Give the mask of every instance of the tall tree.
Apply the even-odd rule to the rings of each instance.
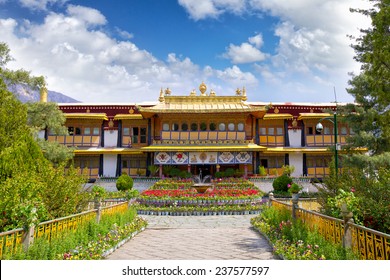
[[[362,167],[370,166],[376,168],[380,166],[386,165],[390,167],[390,105],[390,0],[369,0],[372,4],[372,8],[368,9],[351,9],[351,11],[363,14],[371,18],[371,26],[366,29],[361,29],[361,36],[357,38],[352,38],[356,40],[352,46],[356,54],[354,58],[357,62],[361,63],[361,72],[352,76],[349,82],[350,87],[347,89],[350,94],[355,97],[356,104],[348,104],[341,112],[345,117],[346,122],[348,123],[355,133],[349,140],[349,147],[367,147],[369,150],[369,156],[365,155],[356,155],[349,157],[349,162]]]
[[[7,83],[26,83],[36,88],[43,87],[45,83],[42,77],[32,77],[29,72],[24,70],[12,71],[6,68],[6,63],[11,60],[7,44],[0,43],[0,169],[0,231],[11,229],[23,226],[28,226],[32,223],[76,213],[79,205],[83,204],[83,196],[81,196],[83,179],[72,167],[64,174],[65,164],[53,164],[46,158],[32,130],[54,127],[57,125],[51,123],[50,116],[58,114],[58,109],[50,105],[44,105],[30,106],[30,115],[26,105],[21,103],[12,93],[7,90]],[[30,125],[36,128],[31,130]]]

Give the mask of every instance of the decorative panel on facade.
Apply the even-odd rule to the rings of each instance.
[[[252,164],[252,152],[155,152],[154,163],[160,165],[172,165],[195,164]]]

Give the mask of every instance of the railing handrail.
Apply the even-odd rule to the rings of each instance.
[[[364,226],[353,223],[350,223],[349,221],[348,225],[349,225],[356,228],[366,231],[367,231],[376,235],[378,235],[382,237],[386,238],[390,240],[390,234],[388,234],[372,229],[368,228]]]
[[[17,228],[15,229],[9,230],[4,232],[0,232],[0,237],[3,236],[13,234],[21,231],[25,231],[24,230],[23,228]]]
[[[68,219],[79,216],[88,214],[92,212],[96,212],[97,210],[95,209],[91,209],[93,210],[90,210],[78,213],[79,214],[75,214],[68,216],[59,218],[47,221],[42,222],[37,225],[38,226],[39,226],[56,222]]]
[[[326,215],[318,212],[305,209],[298,206],[297,209],[298,211],[307,212],[311,214],[319,216],[323,218],[339,222],[343,224],[344,224],[344,221],[341,219],[336,218],[329,216]]]

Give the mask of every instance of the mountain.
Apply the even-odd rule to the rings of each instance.
[[[25,85],[17,84],[16,85],[12,85],[8,86],[8,90],[13,93],[15,94],[20,101],[24,103],[29,102],[35,102],[40,100],[40,95],[39,90],[32,90],[29,86]],[[61,93],[53,91],[48,90],[48,101],[50,102],[63,103],[79,103],[80,101],[74,99]]]

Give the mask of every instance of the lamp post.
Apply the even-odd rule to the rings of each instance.
[[[332,117],[327,117],[320,119],[316,126],[316,130],[321,133],[323,129],[323,125],[321,123],[322,120],[328,120],[333,123],[334,127],[334,136],[335,150],[334,148],[335,163],[336,181],[338,177],[338,153],[339,147],[337,139],[338,135],[337,120],[337,114],[335,111],[332,119]]]

